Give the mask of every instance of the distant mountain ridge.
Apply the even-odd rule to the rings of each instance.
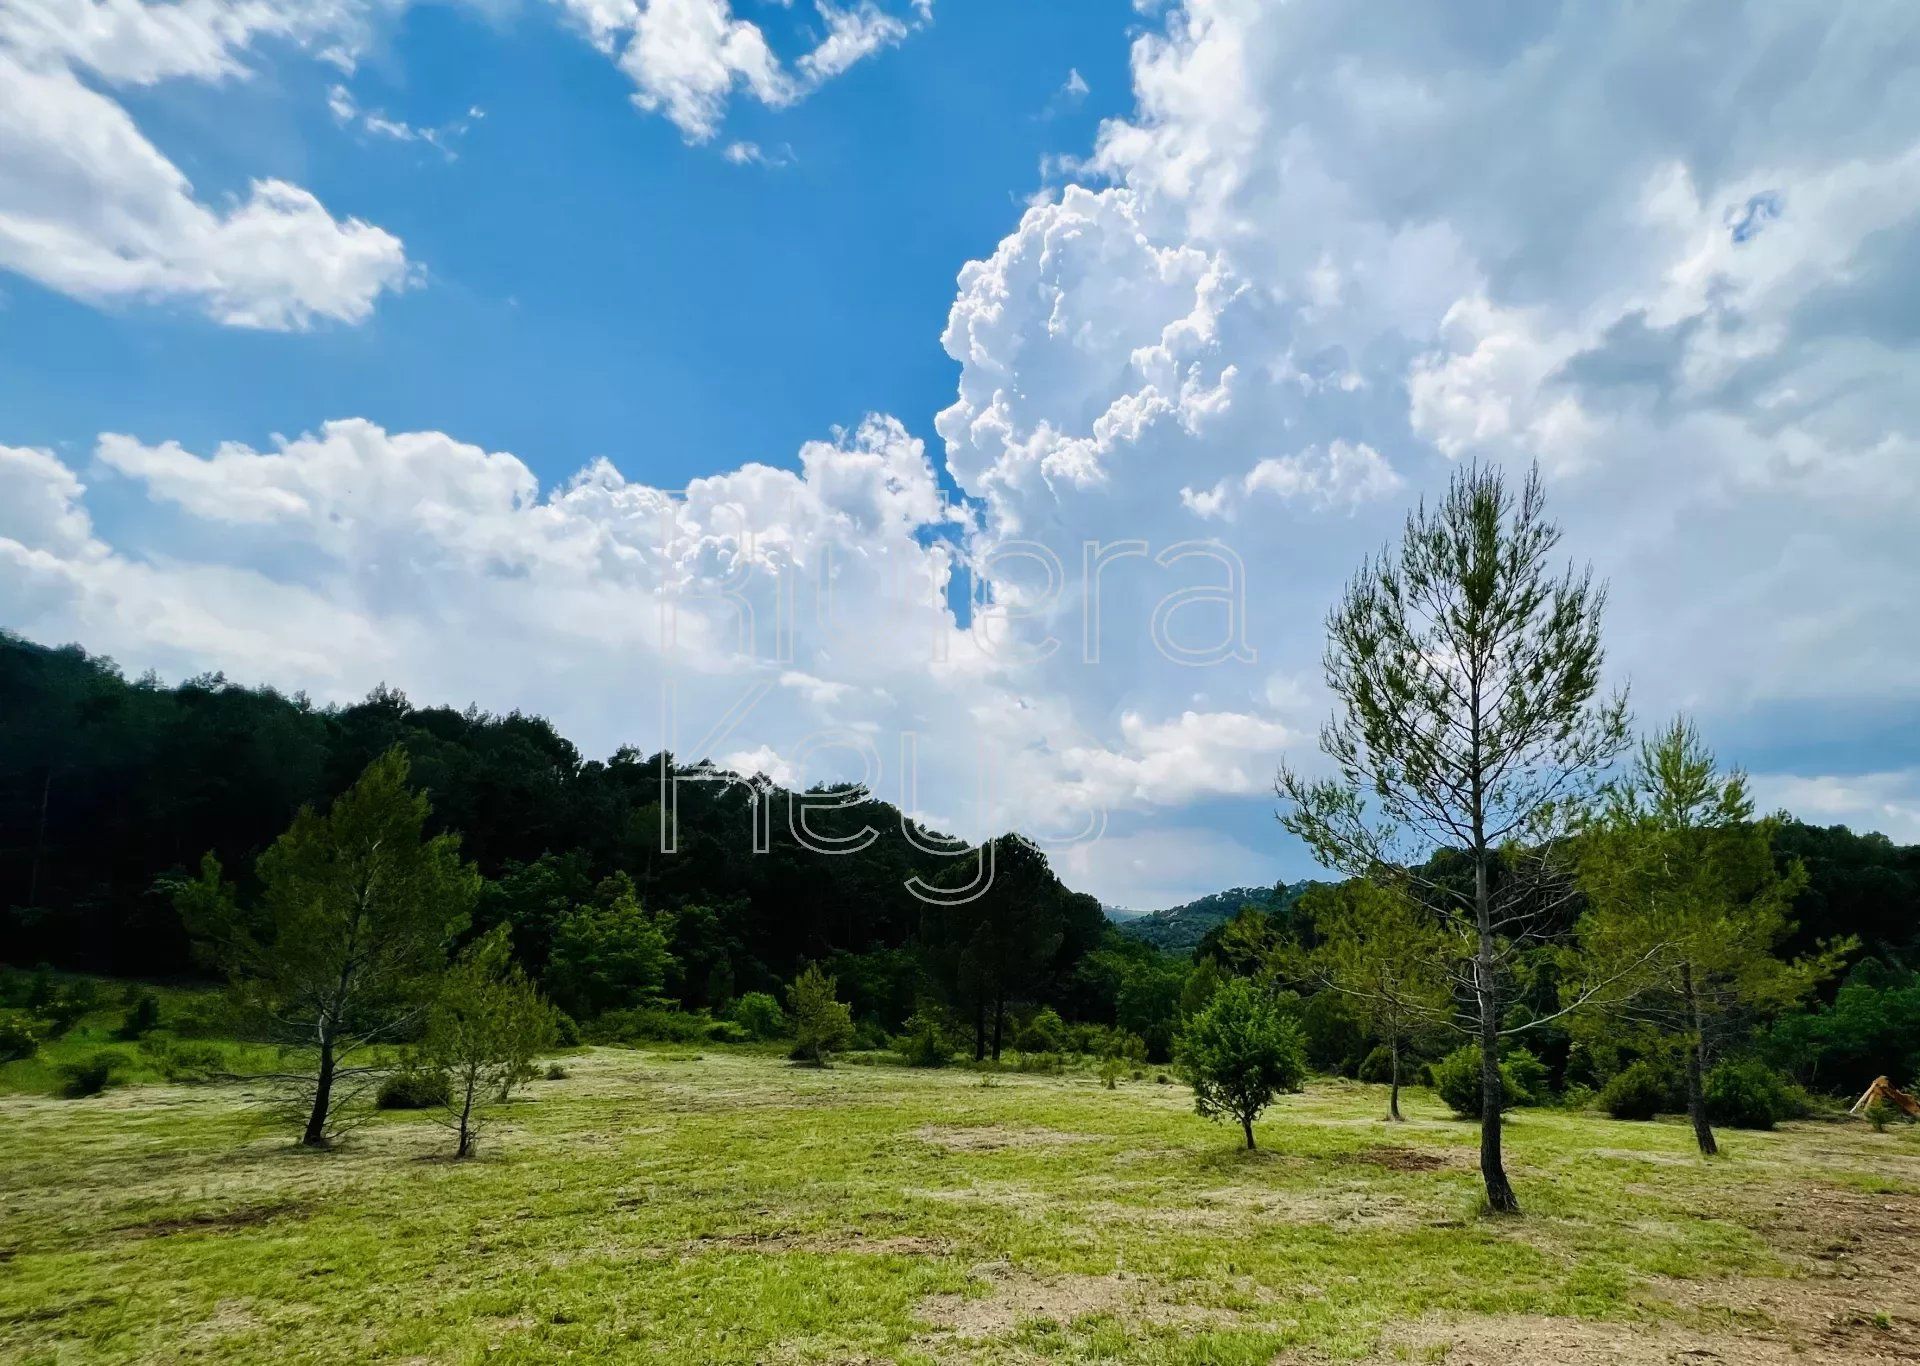
[[[1142,914],[1134,913],[1124,920],[1109,913],[1119,931],[1168,952],[1191,953],[1210,930],[1232,918],[1248,904],[1269,911],[1288,907],[1315,884],[1305,880],[1289,888],[1286,884],[1229,888],[1175,907]]]

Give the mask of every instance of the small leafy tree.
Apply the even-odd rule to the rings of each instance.
[[[810,964],[789,987],[788,996],[795,1037],[794,1057],[825,1067],[832,1053],[845,1047],[854,1037],[854,1029],[850,1007],[836,998],[837,980],[822,971],[818,964]]]
[[[1716,1153],[1704,1079],[1732,1030],[1758,1016],[1794,1005],[1835,968],[1850,945],[1826,946],[1810,957],[1784,962],[1774,951],[1794,930],[1790,909],[1806,880],[1797,863],[1778,873],[1771,849],[1772,822],[1756,821],[1743,773],[1717,773],[1715,759],[1685,717],[1644,742],[1631,774],[1610,789],[1604,814],[1582,841],[1581,880],[1589,905],[1578,926],[1583,979],[1567,989],[1582,993],[1593,982],[1612,982],[1600,996],[1612,1028],[1634,1025],[1679,1051],[1689,1114],[1702,1155]]]
[[[1448,934],[1460,1027],[1478,1042],[1482,1092],[1480,1165],[1489,1208],[1503,1214],[1520,1208],[1502,1162],[1502,1037],[1548,1024],[1554,1014],[1509,1023],[1514,963],[1559,926],[1572,873],[1562,857],[1566,841],[1605,770],[1627,742],[1625,695],[1601,696],[1600,621],[1606,593],[1587,570],[1552,574],[1548,564],[1562,533],[1546,516],[1544,492],[1536,469],[1515,498],[1498,470],[1475,466],[1457,472],[1443,501],[1410,514],[1398,549],[1362,566],[1329,618],[1324,675],[1339,708],[1320,735],[1338,776],[1313,781],[1284,766],[1275,787],[1287,805],[1280,818],[1329,867],[1407,890],[1435,911]]]
[[[665,928],[643,908],[632,880],[620,872],[600,882],[591,901],[567,915],[554,934],[546,983],[558,1002],[571,1016],[585,1020],[611,1010],[661,1005],[673,963],[667,944]]]
[[[424,795],[410,789],[408,757],[398,746],[377,759],[324,815],[309,807],[258,861],[257,872],[264,889],[262,916],[244,912],[211,855],[203,862],[201,878],[177,889],[175,900],[187,925],[234,974],[244,1016],[275,1041],[312,1050],[313,1072],[294,1079],[296,1104],[306,1115],[302,1143],[325,1147],[344,1106],[373,1079],[372,1070],[347,1066],[356,1052],[417,1022],[445,960],[447,941],[467,923],[481,879],[459,856],[456,835],[424,836],[429,807]]]
[[[1234,977],[1225,982],[1188,1022],[1180,1040],[1180,1058],[1194,1090],[1197,1113],[1216,1120],[1233,1119],[1241,1123],[1247,1149],[1255,1149],[1253,1121],[1279,1093],[1301,1090],[1305,1074],[1305,1044],[1298,1027],[1281,1013],[1271,994],[1246,978]]]
[[[1309,969],[1320,981],[1350,1003],[1389,1052],[1389,1119],[1402,1120],[1399,1103],[1404,1053],[1409,1044],[1448,1019],[1452,1004],[1446,968],[1448,940],[1437,919],[1409,897],[1403,888],[1364,882],[1353,882],[1312,892],[1305,898],[1320,942],[1308,957]]]
[[[491,1108],[508,1097],[514,1087],[535,1077],[534,1056],[552,1045],[555,1035],[555,1015],[511,959],[508,927],[503,925],[468,947],[445,977],[429,1017],[420,1056],[427,1067],[447,1077],[446,1122],[457,1134],[456,1158],[468,1157]]]
[[[786,1031],[788,1023],[785,1013],[776,998],[765,992],[747,992],[733,1004],[729,1017],[756,1040],[764,1040],[778,1037]]]

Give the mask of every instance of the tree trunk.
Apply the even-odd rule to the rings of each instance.
[[[331,1029],[323,1029],[313,1106],[301,1142],[306,1146],[319,1149],[327,1146],[326,1130],[336,1065]]]
[[[994,1005],[992,1026],[991,1055],[996,1064],[1001,1060],[1003,1044],[1003,1030],[1005,1015],[1004,997],[996,991]]]
[[[1502,1161],[1502,1114],[1503,1084],[1500,1071],[1498,1002],[1485,850],[1476,851],[1475,890],[1478,942],[1475,964],[1475,984],[1480,1027],[1482,1097],[1480,1165],[1489,1209],[1496,1213],[1518,1213],[1519,1207]]]
[[[1243,1116],[1242,1118],[1246,1149],[1251,1151],[1256,1149],[1251,1116]]]
[[[475,1083],[469,1079],[463,1094],[462,1110],[459,1118],[458,1139],[456,1158],[463,1159],[470,1155],[472,1140],[470,1121],[472,1112]]]
[[[978,1062],[984,1060],[986,1053],[986,1005],[984,993],[976,996],[975,1021],[975,1041],[974,1060]]]
[[[1717,1143],[1707,1116],[1704,1092],[1704,1068],[1702,1056],[1703,1032],[1702,1013],[1694,986],[1690,964],[1683,963],[1681,967],[1682,987],[1690,1024],[1685,1050],[1688,1112],[1701,1154],[1708,1157],[1717,1155]]]
[[[1401,1122],[1403,1118],[1400,1109],[1399,1101],[1401,1080],[1400,1075],[1400,1041],[1395,1035],[1390,1041],[1390,1086],[1389,1117],[1392,1122]]]

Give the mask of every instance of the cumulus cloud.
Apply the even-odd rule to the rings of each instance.
[[[126,481],[186,529],[106,543],[89,521],[78,473],[43,452],[5,452],[0,477],[28,514],[0,521],[0,607],[39,636],[82,637],[142,665],[218,666],[342,697],[383,676],[424,695],[547,709],[591,746],[668,738],[654,685],[682,677],[677,745],[694,748],[737,694],[766,685],[747,722],[711,738],[711,753],[801,777],[858,776],[870,747],[904,780],[903,734],[917,737],[911,806],[949,829],[1092,829],[1102,806],[1194,828],[1208,799],[1260,802],[1281,751],[1310,761],[1323,614],[1354,567],[1463,461],[1540,462],[1571,552],[1611,580],[1610,658],[1648,716],[1690,707],[1710,735],[1755,733],[1742,718],[1820,710],[1827,751],[1781,760],[1740,752],[1765,800],[1907,832],[1917,802],[1906,760],[1876,759],[1875,717],[1920,690],[1920,603],[1912,592],[1920,478],[1915,282],[1920,243],[1920,87],[1898,79],[1920,56],[1920,10],[1842,4],[1636,8],[1188,0],[1160,11],[1132,47],[1133,105],[983,259],[963,265],[942,341],[960,376],[934,426],[965,507],[948,508],[927,454],[902,424],[879,418],[804,448],[793,471],[748,464],[676,493],[633,483],[605,461],[542,490],[518,459],[445,436],[341,422],[268,451],[103,437],[88,479]],[[827,7],[810,63],[719,0],[566,0],[578,24],[634,78],[636,98],[697,142],[716,137],[732,100],[791,103],[918,8]],[[1176,900],[1213,884],[1204,867],[1158,876],[1149,865],[1174,855],[1136,825],[1062,855],[1072,876],[1117,901]],[[239,41],[184,45],[174,65],[214,71]],[[1263,866],[1222,836],[1220,882],[1255,878]]]
[[[264,36],[305,43],[353,43],[366,15],[356,4],[143,4],[135,0],[49,0],[42,4],[0,6],[0,266],[87,302],[182,301],[231,326],[299,330],[320,321],[362,322],[381,294],[406,287],[414,276],[399,238],[362,220],[336,218],[310,191],[276,178],[254,180],[243,197],[220,207],[200,201],[184,173],[143,135],[125,108],[97,87],[140,87],[171,79],[218,81],[244,78],[246,48]]]
[[[735,13],[730,0],[558,0],[599,49],[611,56],[634,84],[633,101],[643,111],[660,113],[670,120],[690,143],[706,143],[716,135],[732,98],[742,94],[771,109],[790,106],[865,59],[906,39],[913,29],[931,22],[931,0],[915,0],[910,21],[868,0],[846,6],[818,0],[815,7],[823,29],[814,46],[799,55],[789,67],[775,51],[762,26]],[[726,149],[730,161],[760,160],[755,145],[736,141]]]

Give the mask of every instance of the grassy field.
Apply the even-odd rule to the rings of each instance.
[[[1146,1079],[1107,1090],[1091,1077],[913,1071],[883,1066],[794,1067],[767,1052],[597,1049],[568,1059],[568,1078],[534,1083],[468,1163],[447,1161],[448,1135],[419,1114],[383,1115],[328,1154],[298,1151],[243,1084],[129,1086],[86,1100],[0,1095],[0,1359],[27,1361],[344,1360],[531,1361],[572,1354],[669,1362],[1067,1360],[1257,1362],[1359,1358],[1495,1362],[1916,1360],[1920,1348],[1920,1133],[1823,1122],[1728,1137],[1725,1159],[1701,1162],[1684,1127],[1528,1110],[1511,1127],[1511,1165],[1527,1214],[1497,1221],[1478,1214],[1473,1130],[1416,1091],[1407,1125],[1384,1124],[1380,1089],[1328,1082],[1279,1103],[1258,1127],[1263,1152],[1240,1152],[1236,1133],[1192,1116],[1185,1087]]]

